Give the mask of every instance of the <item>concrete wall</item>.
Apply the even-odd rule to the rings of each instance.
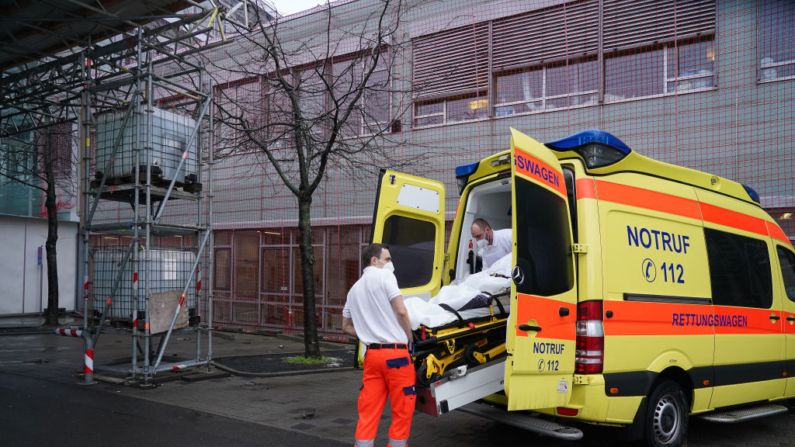
[[[0,276],[0,315],[9,315],[37,313],[47,305],[47,296],[48,290],[46,278],[47,273],[46,256],[44,248],[47,232],[47,221],[42,219],[7,216],[0,216]],[[59,307],[74,311],[77,291],[76,283],[77,279],[76,256],[78,245],[78,228],[76,223],[68,222],[59,222],[57,251],[58,251]],[[38,265],[38,246],[42,246],[42,266]]]

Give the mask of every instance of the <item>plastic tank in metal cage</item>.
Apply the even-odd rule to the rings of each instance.
[[[184,288],[189,277],[195,260],[195,254],[190,251],[168,249],[151,249],[150,254],[150,294],[177,290],[181,293]],[[100,312],[104,310],[105,303],[110,296],[116,276],[122,264],[126,252],[124,248],[98,250],[93,256],[93,291],[94,309]],[[132,262],[128,261],[113,299],[109,317],[116,319],[130,319],[132,315]],[[146,273],[143,261],[139,260],[140,266],[138,270],[138,311],[145,311],[145,287]],[[192,278],[186,298],[186,302],[189,309],[196,307],[195,278]],[[144,252],[141,252],[139,258],[143,257]]]
[[[191,133],[196,125],[195,121],[188,117],[155,108],[153,113],[133,113],[123,130],[120,146],[117,150],[113,165],[107,174],[109,179],[125,178],[133,175],[135,171],[135,162],[133,149],[136,141],[137,123],[140,119],[140,147],[139,164],[142,172],[146,172],[147,151],[143,148],[151,148],[151,170],[154,175],[169,181],[176,177],[176,181],[184,183],[187,175],[189,182],[195,181],[198,167],[198,134],[189,147],[187,146]],[[113,152],[113,145],[121,130],[126,111],[100,115],[97,120],[96,164],[97,178],[101,176]],[[185,164],[177,175],[177,169],[186,147],[188,154]],[[152,141],[149,143],[148,124],[150,117],[152,118]]]

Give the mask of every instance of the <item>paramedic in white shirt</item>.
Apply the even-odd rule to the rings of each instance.
[[[480,255],[483,260],[483,269],[487,268],[507,254],[511,253],[512,249],[512,229],[505,229],[494,231],[486,220],[482,218],[476,218],[471,227],[471,234],[473,238],[478,246]]]
[[[361,278],[350,289],[343,311],[342,329],[344,333],[358,338],[368,347],[364,357],[363,385],[358,398],[359,420],[357,426],[354,446],[359,447],[373,447],[382,411],[388,396],[391,403],[392,421],[389,431],[387,446],[392,447],[403,447],[407,446],[416,396],[415,382],[416,378],[409,344],[413,338],[409,317],[395,275],[388,246],[381,244],[371,244],[363,250],[362,258],[366,267]]]

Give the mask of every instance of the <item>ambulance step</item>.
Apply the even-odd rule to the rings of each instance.
[[[479,403],[472,403],[458,409],[461,411],[532,432],[544,436],[571,441],[581,439],[583,435],[582,431],[576,428],[565,426],[552,421],[544,420],[527,413],[511,412],[485,404]]]
[[[733,423],[751,420],[763,417],[786,413],[789,411],[787,407],[781,405],[769,404],[760,406],[733,410],[719,411],[701,416],[702,419],[712,422],[723,423]]]

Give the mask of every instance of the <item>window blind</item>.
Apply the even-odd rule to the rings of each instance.
[[[603,45],[605,53],[631,47],[663,42],[673,41],[686,36],[711,34],[715,32],[716,21],[715,0],[604,0],[604,41]]]
[[[484,22],[413,39],[414,62],[413,81],[418,97],[427,97],[470,92],[487,88],[488,76],[488,23]]]
[[[543,61],[556,60],[596,53],[598,46],[598,0],[590,0],[566,3],[543,9],[495,20],[493,27],[493,67],[496,71],[537,64]]]

